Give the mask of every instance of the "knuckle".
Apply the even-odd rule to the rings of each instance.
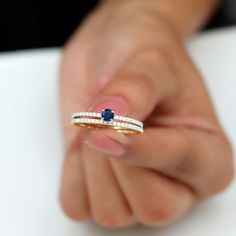
[[[138,93],[143,95],[146,99],[150,98],[155,90],[155,84],[153,79],[149,79],[149,75],[143,72],[135,74],[131,74],[126,77],[126,80],[134,90],[135,91]]]
[[[142,209],[138,212],[137,213],[137,218],[140,222],[141,223],[145,225],[156,226],[163,226],[169,224],[173,219],[175,215],[176,211],[176,209],[174,205],[171,201],[164,200],[164,199],[161,201],[156,199],[155,201],[148,201],[144,203]]]
[[[125,74],[121,77],[120,84],[121,85],[117,87],[122,87],[122,89],[121,93],[123,93],[123,96],[126,97],[131,95],[131,90],[132,92],[132,96],[135,96],[137,100],[135,101],[142,106],[147,104],[147,102],[153,101],[153,99],[156,95],[154,80],[150,80],[148,79],[146,74],[142,73],[128,73],[130,74]]]
[[[202,173],[202,177],[198,177],[202,180],[196,187],[197,192],[199,198],[207,198],[224,190],[228,187],[234,178],[235,173],[233,159],[233,153],[231,145],[225,135],[217,135],[214,140],[213,144],[214,150],[212,155],[207,156],[201,164],[201,166],[205,166]],[[198,166],[200,165],[195,165]]]
[[[90,219],[90,214],[88,210],[88,209],[83,208],[85,209],[79,208],[74,206],[66,200],[62,200],[61,198],[61,207],[65,215],[69,218],[76,221],[85,221]]]
[[[223,139],[223,147],[221,152],[219,153],[220,155],[218,163],[218,170],[217,175],[215,178],[214,185],[213,183],[212,190],[213,194],[216,193],[220,192],[227,188],[230,184],[234,178],[235,174],[233,156],[233,152],[232,147],[229,141],[225,136]]]
[[[165,47],[159,45],[157,46],[153,46],[146,48],[145,48],[140,52],[142,52],[142,56],[147,62],[148,63],[147,66],[151,66],[151,69],[153,66],[155,70],[160,71],[166,71],[167,68],[168,70],[171,64],[170,56],[168,52],[165,48]]]
[[[121,228],[125,227],[130,220],[131,216],[130,215],[115,211],[113,210],[115,209],[106,209],[104,208],[99,210],[97,209],[94,214],[95,221],[102,226],[108,229],[114,229]]]
[[[234,178],[234,170],[231,168],[225,175],[220,177],[218,180],[217,184],[214,185],[213,189],[213,193],[217,193],[221,192],[227,188],[230,184]]]

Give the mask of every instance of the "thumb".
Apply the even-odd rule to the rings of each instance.
[[[113,110],[116,115],[124,115],[143,121],[150,115],[156,106],[166,105],[175,92],[176,88],[173,78],[173,76],[168,64],[164,57],[152,51],[148,51],[137,55],[133,55],[117,72],[102,89],[96,97],[94,104],[90,107],[89,111],[99,112],[107,108]],[[87,138],[86,143],[95,148],[106,153],[117,155],[122,155],[122,147],[127,141],[127,137],[114,131],[111,132],[104,129],[99,130],[95,130],[89,133]]]

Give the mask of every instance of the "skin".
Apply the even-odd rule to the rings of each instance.
[[[103,1],[85,20],[81,27],[76,31],[64,48],[61,66],[61,76],[60,83],[62,115],[65,145],[65,159],[62,175],[60,197],[63,210],[71,218],[78,221],[93,220],[104,227],[113,229],[128,227],[140,223],[149,226],[166,226],[179,220],[184,216],[199,202],[225,189],[233,179],[232,149],[218,121],[202,78],[186,52],[184,42],[189,35],[195,31],[206,21],[218,3],[213,0],[184,0],[146,1],[142,0],[118,1]],[[129,116],[144,121],[145,129],[142,135],[127,136],[112,130],[89,130],[72,127],[69,121],[72,112],[90,110],[99,112],[104,108],[112,108],[116,114]]]

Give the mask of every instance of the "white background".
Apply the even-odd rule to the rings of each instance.
[[[65,217],[61,211],[58,202],[58,191],[60,179],[60,171],[63,159],[61,134],[58,113],[57,83],[60,54],[59,49],[47,50],[29,51],[14,53],[0,54],[0,236],[70,236],[75,235],[118,236],[122,235],[139,236],[223,236],[236,236],[236,186],[235,181],[228,190],[195,208],[192,213],[180,222],[166,229],[150,229],[140,226],[133,229],[114,232],[105,230],[91,223],[80,224],[72,222]],[[229,29],[208,33],[192,39],[188,46],[189,50],[205,78],[215,103],[219,116],[233,143],[236,147],[236,28]]]

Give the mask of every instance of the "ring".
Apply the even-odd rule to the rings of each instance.
[[[132,118],[128,117],[115,115],[114,111],[110,109],[105,109],[100,112],[101,113],[93,112],[77,112],[72,114],[72,118],[71,122],[72,124],[80,127],[91,128],[108,128],[127,134],[138,134],[143,133],[143,124],[142,122]]]

